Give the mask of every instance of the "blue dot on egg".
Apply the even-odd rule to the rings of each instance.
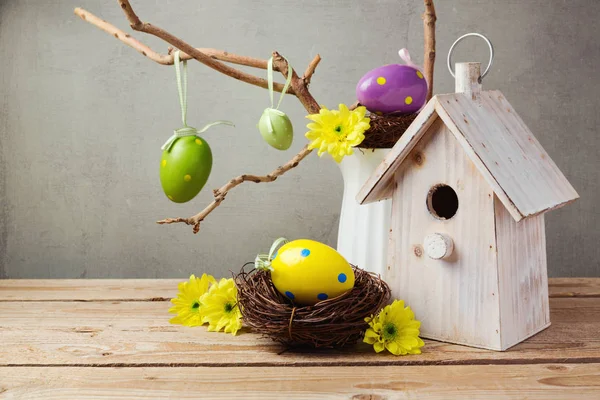
[[[328,299],[328,295],[325,293],[322,293],[318,294],[317,298],[320,300],[326,300]]]
[[[301,252],[301,256],[304,257],[308,257],[310,254],[310,250],[306,249],[303,249]]]
[[[278,252],[275,252],[273,255],[271,260],[275,260],[276,256],[277,256]]]
[[[342,283],[346,282],[347,278],[346,274],[342,273],[341,272],[338,276],[338,280],[341,284]]]
[[[289,291],[286,291],[285,294],[289,299],[294,300],[295,297],[293,293]]]

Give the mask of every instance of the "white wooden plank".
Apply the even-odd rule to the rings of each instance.
[[[400,166],[404,159],[437,117],[435,110],[436,97],[434,97],[428,103],[390,151],[356,196],[357,201],[362,204],[365,204],[385,199],[390,198],[392,194],[393,178],[395,170]]]
[[[562,400],[566,399],[597,400],[600,378],[600,364],[562,365],[544,364],[536,365],[433,366],[395,367],[313,367],[279,368],[270,367],[236,368],[179,367],[175,368],[47,368],[34,367],[18,368],[0,368],[0,396],[5,399],[50,400],[76,399],[80,400],[101,399],[145,400],[150,399],[337,399],[372,400],[395,399],[428,399],[447,400],[480,399],[493,400],[497,399]]]
[[[495,198],[496,231],[498,255],[498,273],[500,304],[502,348],[507,349],[550,325],[550,313],[549,308],[544,215],[534,216],[518,223],[512,218],[498,198]]]
[[[476,102],[464,94],[452,94],[438,96],[438,113],[446,122],[455,125],[458,131],[452,129],[455,134],[464,136],[464,148],[485,177],[488,173],[493,178],[488,181],[504,205],[517,221],[521,218],[514,212],[513,207],[525,218],[562,206],[578,198],[577,193],[500,91],[493,91],[483,91]],[[440,107],[444,109],[447,113],[440,113]]]
[[[423,337],[495,349],[500,349],[500,325],[496,263],[493,192],[450,131],[441,120],[437,120],[414,148],[405,162],[396,172],[397,187],[392,200],[392,231],[395,253],[391,267],[383,276],[391,287],[394,297],[404,299],[421,319]],[[441,183],[454,188],[459,200],[458,212],[450,220],[440,220],[431,215],[427,207],[427,195],[431,188]],[[426,235],[438,232],[450,236],[454,242],[454,251],[449,259],[439,260],[430,259],[423,251],[423,241]]]
[[[436,111],[448,128],[454,135],[456,139],[461,145],[465,153],[477,168],[487,183],[494,192],[497,197],[499,197],[507,209],[516,221],[520,221],[524,217],[518,209],[512,202],[495,178],[487,169],[485,165],[474,150],[467,141],[458,127],[455,123],[453,117],[451,117],[445,108],[438,102],[436,105]],[[448,98],[442,100],[449,104],[452,100]],[[465,96],[461,94],[456,95],[443,95],[446,96]]]

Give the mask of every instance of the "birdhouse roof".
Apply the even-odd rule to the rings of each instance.
[[[560,207],[578,198],[577,193],[500,91],[481,91],[479,98],[475,100],[462,93],[439,95],[431,99],[362,188],[356,199],[362,204],[378,201],[391,197],[394,180],[394,173],[400,166],[414,147],[427,133],[430,127],[439,117],[451,132],[500,200],[516,221]]]

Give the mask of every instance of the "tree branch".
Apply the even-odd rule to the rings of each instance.
[[[81,8],[75,8],[74,13],[82,19],[103,30],[150,59],[162,65],[171,65],[174,63],[173,48],[171,47],[168,54],[160,54],[123,31],[117,28],[108,22]],[[235,64],[247,66],[262,69],[267,69],[267,60],[233,54],[226,51],[208,48],[197,48],[197,50],[217,60],[229,62]],[[193,58],[183,51],[180,55],[181,60],[189,60]]]
[[[189,218],[169,218],[156,222],[160,224],[185,223],[193,226],[193,233],[199,232],[200,224],[212,211],[218,207],[225,198],[229,191],[244,182],[253,182],[258,183],[275,181],[277,178],[298,165],[306,156],[312,152],[306,146],[298,153],[292,159],[269,174],[264,176],[248,175],[241,175],[231,180],[226,184],[220,188],[213,191],[214,195],[214,200],[203,210],[199,213]]]
[[[217,60],[222,60],[237,64],[266,69],[267,61],[238,55],[215,49],[196,49],[173,35],[149,24],[141,23],[135,14],[133,14],[138,22],[134,25],[142,32],[152,34],[168,42],[182,51],[182,59],[189,59],[193,58],[222,73],[244,82],[264,88],[268,88],[267,80],[244,72],[228,66]],[[173,54],[164,55],[156,52],[150,48],[111,24],[80,8],[76,8],[74,13],[84,20],[98,27],[136,50],[143,55],[162,65],[168,65],[173,64]],[[122,9],[133,11],[126,0],[120,2]],[[284,85],[280,83],[274,83],[274,90],[279,92],[283,90]],[[129,21],[133,18],[126,11]],[[291,87],[286,93],[293,94]]]
[[[224,52],[214,51],[212,57],[201,50],[194,48],[185,42],[160,28],[141,21],[132,8],[128,0],[118,0],[133,29],[157,36],[193,58],[218,71],[237,79],[266,88],[266,80],[243,73],[214,60],[221,58],[228,57],[227,61],[254,66],[260,68],[266,68],[266,61],[241,57]],[[306,146],[299,152],[292,159],[269,174],[264,176],[250,175],[241,175],[231,180],[220,188],[214,191],[214,200],[203,210],[191,218],[169,218],[157,222],[160,224],[183,223],[193,226],[194,234],[199,231],[200,224],[212,211],[218,207],[225,198],[229,191],[244,182],[249,181],[258,183],[265,182],[271,182],[299,164],[312,151]],[[303,78],[298,77],[296,71],[289,67],[288,62],[277,52],[273,52],[273,69],[280,72],[287,78],[288,74],[292,73],[290,88],[287,92],[295,94],[298,99],[309,113],[317,113],[320,109],[319,105],[310,93],[307,86],[321,58],[317,55],[308,66]],[[92,23],[122,40],[127,44],[139,51],[143,51],[166,64],[169,60],[132,38],[106,22],[96,18]],[[84,20],[92,15],[86,12]],[[171,56],[172,50],[171,48],[167,57]],[[281,84],[279,91],[283,90]]]
[[[437,19],[433,0],[424,0],[425,11],[422,17],[424,22],[424,70],[426,79],[428,83],[428,88],[427,101],[431,100],[433,93],[434,71],[434,66],[436,54],[435,25]]]
[[[131,25],[132,29],[153,35],[165,41],[181,51],[185,52],[198,61],[217,71],[236,79],[259,87],[268,88],[268,83],[266,79],[260,78],[228,66],[220,62],[205,54],[169,32],[149,23],[143,23],[134,12],[128,0],[119,0],[119,3]],[[283,85],[277,84],[277,91],[283,91]],[[287,93],[293,93],[293,89],[289,89]]]
[[[321,60],[321,58],[319,54],[317,54],[309,64],[304,74],[303,79],[307,87],[309,85],[312,77],[317,67]]]

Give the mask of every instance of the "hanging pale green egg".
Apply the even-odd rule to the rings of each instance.
[[[279,150],[287,150],[291,145],[293,141],[293,126],[288,116],[284,113],[276,109],[270,108],[266,108],[262,115],[257,126],[264,140],[271,146]]]
[[[184,203],[192,199],[199,193],[206,183],[211,172],[213,160],[211,150],[207,142],[199,136],[183,136],[175,139],[172,144],[163,151],[160,164],[160,179],[163,190],[166,196],[172,201],[178,203]]]

